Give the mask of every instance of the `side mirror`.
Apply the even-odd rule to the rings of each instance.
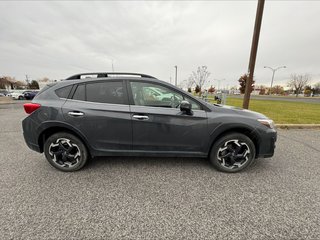
[[[182,102],[181,100],[180,107],[181,112],[182,112],[188,115],[192,115],[193,114],[192,110],[192,106],[188,101],[184,100]]]

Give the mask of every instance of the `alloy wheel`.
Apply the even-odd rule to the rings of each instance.
[[[54,142],[56,143],[51,143],[49,147],[49,154],[54,163],[60,166],[61,167],[68,168],[73,167],[79,163],[80,162],[81,154],[79,146],[71,141],[70,139],[64,138],[59,138]]]
[[[251,152],[249,147],[246,143],[241,141],[237,139],[233,139],[225,142],[222,147],[219,148],[217,154],[217,158],[220,165],[226,168],[230,169],[234,169],[242,167],[245,163],[249,160]]]

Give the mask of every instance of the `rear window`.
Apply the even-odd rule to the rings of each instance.
[[[127,95],[125,94],[125,90],[123,87],[123,82],[121,81],[105,81],[101,82],[97,82],[82,84],[78,85],[78,86],[72,98],[72,99],[93,102],[101,103],[118,104],[128,104],[127,101]]]
[[[41,89],[38,93],[37,95],[39,95],[48,89],[57,84],[58,83],[50,83],[52,84],[48,84]]]
[[[72,85],[64,87],[63,87],[56,90],[55,91],[56,95],[61,98],[67,98],[72,88]]]

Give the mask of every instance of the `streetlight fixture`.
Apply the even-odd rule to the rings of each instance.
[[[273,85],[274,77],[276,71],[282,68],[286,68],[286,66],[282,66],[275,68],[270,67],[268,66],[264,66],[264,68],[268,68],[273,72],[272,77],[271,84],[270,88],[269,95],[271,95],[272,85]]]

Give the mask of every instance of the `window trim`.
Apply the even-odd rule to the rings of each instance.
[[[200,102],[196,99],[192,97],[180,90],[176,89],[173,87],[167,85],[160,82],[151,81],[147,80],[137,80],[133,79],[135,80],[128,80],[126,85],[129,99],[129,105],[139,106],[144,107],[154,107],[152,106],[148,106],[136,105],[134,102],[133,94],[132,93],[131,82],[136,82],[152,84],[159,85],[167,88],[182,95],[184,99],[185,98],[189,98],[199,105],[201,109],[194,109],[192,110],[199,111],[211,111]],[[154,108],[169,109],[166,107],[156,107]]]

